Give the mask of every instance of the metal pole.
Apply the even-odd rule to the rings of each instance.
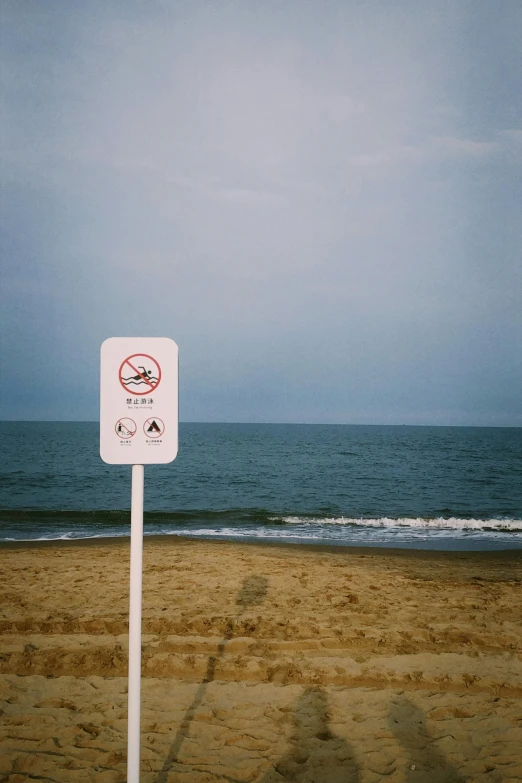
[[[130,586],[129,633],[128,707],[128,745],[127,768],[127,783],[139,783],[140,775],[140,698],[141,676],[141,629],[142,605],[143,526],[144,470],[144,465],[132,465],[131,516]]]

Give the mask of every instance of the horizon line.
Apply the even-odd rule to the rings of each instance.
[[[493,429],[521,429],[522,425],[514,424],[510,425],[490,424],[434,424],[394,423],[396,424],[373,422],[369,423],[331,422],[309,422],[257,421],[212,421],[180,420],[178,424],[233,425],[241,425],[245,426],[254,425],[279,426],[327,426],[374,427],[421,427],[444,428],[470,428]],[[0,423],[47,423],[51,424],[72,423],[79,423],[100,424],[99,419],[0,419]]]

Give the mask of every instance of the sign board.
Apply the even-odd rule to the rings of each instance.
[[[100,449],[101,458],[108,464],[155,464],[168,463],[175,459],[178,449],[178,348],[175,342],[168,338],[109,338],[102,344],[101,351]]]

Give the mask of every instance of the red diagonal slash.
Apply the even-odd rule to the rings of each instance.
[[[153,389],[155,388],[154,384],[152,384],[148,378],[135,367],[134,367],[131,363],[127,358],[126,362],[131,368],[134,372],[135,372]]]

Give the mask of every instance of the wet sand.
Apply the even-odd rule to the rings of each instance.
[[[268,546],[164,537],[145,540],[143,610],[142,783],[244,781],[263,783],[291,780],[313,783],[363,783],[377,781],[522,781],[522,552],[456,553]],[[1,593],[0,637],[0,782],[13,783],[36,779],[69,783],[126,781],[126,665],[129,540],[0,546]]]

